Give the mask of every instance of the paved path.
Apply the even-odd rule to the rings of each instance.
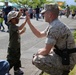
[[[25,33],[21,35],[21,55],[22,67],[24,68],[20,68],[24,71],[24,75],[39,75],[40,70],[38,70],[34,65],[33,66],[31,62],[32,60],[32,55],[37,52],[38,49],[44,47],[45,43],[44,45],[45,39],[46,38],[41,39],[43,38],[40,39],[35,36],[34,35],[31,31],[29,27],[28,26],[27,24],[26,27],[27,28]],[[9,39],[8,41],[9,36],[7,32],[0,32],[0,59],[5,59],[6,60],[7,53],[8,43]],[[67,18],[69,19],[65,18],[67,17],[62,16],[62,18],[58,18],[63,22],[72,30],[74,30],[76,27],[76,19]],[[38,21],[37,21],[34,19],[31,20],[35,27],[39,29],[41,31],[45,29],[48,24],[49,23],[45,23],[43,19],[41,19]],[[13,69],[11,69],[10,73],[13,75],[15,75],[13,73]],[[24,20],[25,19],[21,19],[19,24],[21,24]],[[5,26],[6,29],[4,30],[7,30],[7,27]]]

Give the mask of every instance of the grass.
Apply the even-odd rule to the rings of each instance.
[[[72,71],[70,71],[69,75],[76,75],[76,64]],[[76,42],[76,31],[74,31],[73,34],[75,42]],[[43,75],[49,75],[51,74],[43,73]]]
[[[70,75],[76,75],[76,64],[75,67],[73,69],[69,74]]]
[[[76,29],[73,33],[73,35],[76,43]]]
[[[42,75],[51,75],[46,73],[45,73]]]

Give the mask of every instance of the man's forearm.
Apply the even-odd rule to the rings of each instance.
[[[35,35],[35,36],[40,37],[41,36],[39,31],[30,23],[29,22],[29,26],[32,31]]]
[[[49,52],[45,49],[44,48],[40,49],[37,53],[37,55],[43,55],[44,56],[49,54]]]

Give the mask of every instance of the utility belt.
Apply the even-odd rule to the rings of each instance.
[[[65,65],[69,65],[70,63],[70,55],[71,53],[75,53],[76,52],[76,48],[71,48],[73,49],[64,49],[62,50],[58,49],[54,49],[54,52],[62,58],[62,64]]]

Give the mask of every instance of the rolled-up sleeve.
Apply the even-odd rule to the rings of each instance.
[[[45,41],[46,45],[47,44],[55,45],[56,44],[56,40],[51,37],[47,37]]]
[[[48,32],[47,37],[45,41],[46,45],[47,44],[55,45],[57,41],[57,39],[59,35],[59,33],[57,29],[55,28],[50,28]]]

